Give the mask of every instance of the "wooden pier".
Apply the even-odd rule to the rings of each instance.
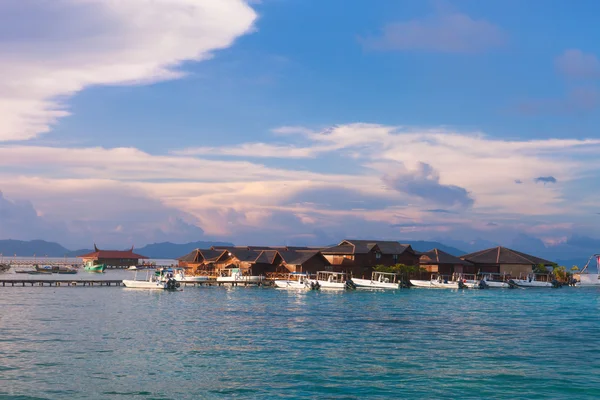
[[[68,280],[64,279],[60,280],[40,279],[0,279],[0,285],[3,287],[11,286],[9,287],[28,287],[39,286],[43,287],[78,286],[88,287],[97,286],[122,286],[122,280]]]
[[[0,279],[0,286],[5,287],[35,287],[33,286],[46,287],[73,286],[91,287],[95,286],[97,287],[124,286],[122,280],[84,280],[52,279]],[[206,280],[208,281],[194,282],[179,282],[182,287],[193,286],[191,287],[214,286],[272,286],[273,282],[269,281],[255,282],[240,282],[234,283],[222,282],[218,282],[215,280]]]

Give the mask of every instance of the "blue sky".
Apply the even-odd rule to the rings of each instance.
[[[595,19],[600,7],[595,1],[442,1],[174,0],[115,2],[63,0],[41,6],[32,0],[0,4],[0,57],[7,70],[0,80],[0,238],[53,239],[74,247],[94,241],[115,247],[164,240],[180,242],[207,239],[228,239],[240,244],[272,243],[327,244],[349,236],[397,239],[487,240],[507,245],[525,233],[550,247],[567,242],[574,233],[600,238],[597,226],[598,168],[595,155],[598,148],[600,54]]]

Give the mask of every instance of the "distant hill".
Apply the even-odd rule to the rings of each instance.
[[[35,256],[42,257],[46,256],[51,257],[63,257],[71,252],[71,251],[57,243],[40,240],[24,241],[8,239],[10,240],[0,240],[0,253],[5,257],[9,257],[15,255],[25,257],[31,257]]]
[[[436,241],[419,241],[401,240],[398,242],[405,244],[410,244],[414,251],[425,252],[436,248],[450,254],[456,256],[460,256],[468,253],[454,247],[448,246]]]
[[[134,250],[137,253],[155,259],[174,259],[185,255],[198,248],[203,249],[207,249],[213,246],[233,246],[234,244],[227,242],[220,242],[198,241],[184,244],[176,244],[168,242],[150,244]]]
[[[34,255],[38,257],[75,257],[94,251],[91,249],[70,250],[57,243],[40,240],[25,241],[8,239],[10,240],[0,240],[0,253],[5,257],[11,257],[15,255],[22,257],[33,257]],[[184,255],[197,248],[209,248],[212,246],[233,246],[233,244],[228,242],[218,242],[200,241],[183,244],[175,244],[169,242],[150,244],[133,251],[151,258],[166,259],[173,259]]]

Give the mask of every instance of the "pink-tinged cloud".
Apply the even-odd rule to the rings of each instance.
[[[600,60],[593,54],[584,52],[578,49],[569,49],[555,59],[555,65],[558,71],[567,77],[572,78],[596,79],[600,77]]]
[[[387,24],[380,35],[359,39],[366,48],[376,50],[417,50],[437,52],[460,53],[477,52],[504,45],[507,39],[506,35],[499,27],[484,19],[475,19],[465,14],[459,13],[442,13],[424,18]]]

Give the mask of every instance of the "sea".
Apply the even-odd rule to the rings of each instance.
[[[457,290],[431,289],[406,289],[395,291],[300,292],[264,287],[186,287],[180,292],[134,290],[121,287],[0,287],[0,399],[273,399],[387,399],[408,398],[591,399],[600,397],[600,289],[590,288]],[[109,280],[130,276],[130,271],[109,271],[102,275]]]

